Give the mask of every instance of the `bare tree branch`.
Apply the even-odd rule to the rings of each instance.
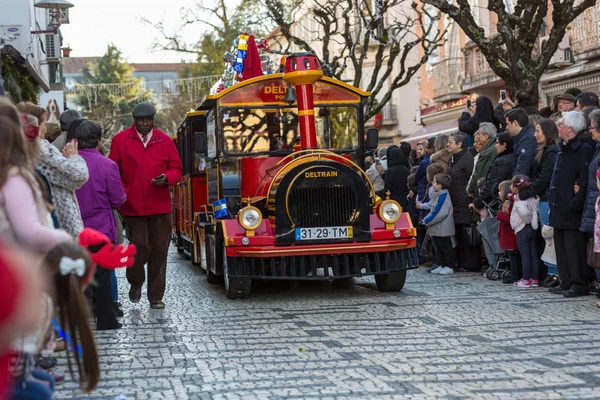
[[[445,0],[421,0],[426,4],[432,5],[455,21],[482,53],[493,71],[504,80],[509,90],[513,93],[519,90],[528,91],[532,100],[537,101],[539,79],[546,70],[562,39],[569,24],[583,12],[595,4],[596,0],[551,0],[553,8],[552,14],[548,16],[548,3],[544,1],[518,1],[513,12],[509,13],[503,0],[488,0],[487,10],[497,15],[496,31],[486,36],[484,28],[475,21],[468,0],[456,0],[457,6]],[[552,27],[545,44],[537,53],[533,51],[545,19],[552,17]]]
[[[407,84],[434,51],[443,44],[445,31],[439,32],[433,29],[439,19],[439,15],[428,15],[430,23],[426,24],[422,18],[423,10],[403,0],[314,0],[308,6],[302,1],[264,0],[270,16],[278,26],[282,40],[294,45],[290,50],[301,50],[312,51],[319,57],[325,74],[338,79],[348,80],[355,86],[373,92],[365,106],[365,115],[368,120],[379,112],[392,97],[393,93],[400,87]],[[306,29],[301,29],[306,20],[319,26],[318,35],[306,36]],[[417,61],[409,61],[420,49],[422,54]],[[410,13],[399,12],[404,4],[409,5]]]

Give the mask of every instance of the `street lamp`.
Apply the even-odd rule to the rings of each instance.
[[[67,9],[74,7],[73,4],[65,0],[40,0],[34,4],[34,7],[39,8],[49,9],[50,20],[49,25],[54,29],[48,30],[32,31],[31,34],[58,34],[58,29],[61,25],[60,18],[60,10]]]

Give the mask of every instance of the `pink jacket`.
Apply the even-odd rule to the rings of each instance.
[[[38,253],[44,253],[58,243],[71,240],[71,236],[63,230],[54,229],[50,215],[41,196],[41,193],[33,177],[26,179],[22,174],[11,174],[0,190],[0,232],[4,240],[13,241]]]

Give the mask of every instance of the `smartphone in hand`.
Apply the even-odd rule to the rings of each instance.
[[[506,90],[500,90],[500,96],[501,100],[506,100]]]
[[[469,98],[466,102],[467,108],[471,108],[472,104],[472,102]]]

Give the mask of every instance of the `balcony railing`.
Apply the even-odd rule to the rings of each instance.
[[[394,125],[398,123],[398,112],[397,105],[388,103],[384,105],[382,109],[378,112],[384,117],[381,120],[381,126],[390,126]],[[373,126],[376,117],[372,117],[370,120],[365,123],[365,126],[369,127]]]
[[[434,101],[447,101],[462,97],[461,91],[463,72],[462,58],[453,58],[444,60],[434,65],[432,69],[432,73],[434,81]]]
[[[594,6],[586,10],[573,21],[570,25],[571,47],[576,58],[583,59],[591,57],[600,54],[600,0],[598,0]]]
[[[471,42],[464,48],[465,60],[465,77],[462,88],[463,91],[468,91],[500,80],[490,67],[486,59],[479,49]]]
[[[385,122],[390,121],[394,121],[393,124],[397,119],[397,106],[393,104],[386,104],[381,111],[383,115],[383,121]]]

